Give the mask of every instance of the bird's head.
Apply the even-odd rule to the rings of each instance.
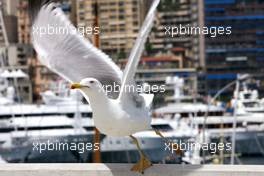
[[[74,89],[86,90],[90,91],[88,90],[96,91],[100,91],[102,89],[102,85],[97,79],[91,78],[86,78],[80,81],[82,82],[79,83],[75,83],[71,84],[71,87],[69,88]]]

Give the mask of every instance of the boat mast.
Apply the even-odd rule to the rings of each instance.
[[[230,164],[232,165],[236,162],[234,161],[235,157],[236,138],[236,134],[237,120],[237,104],[239,96],[240,83],[239,78],[236,82],[236,88],[234,97],[235,99],[234,105],[233,122],[232,140],[232,144],[231,159]]]
[[[94,27],[98,28],[99,27],[99,23],[98,4],[97,0],[95,0],[95,6],[94,4],[95,12],[95,16]],[[97,149],[94,154],[94,163],[101,163],[101,159],[100,146],[98,151]],[[99,130],[95,127],[95,131],[94,142],[96,144],[100,144],[100,134]],[[95,47],[96,46],[98,48],[100,47],[99,34],[100,33],[96,33],[94,36]]]

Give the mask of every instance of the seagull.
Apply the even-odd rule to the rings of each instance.
[[[129,136],[137,146],[140,156],[140,160],[130,170],[142,173],[148,168],[152,166],[151,161],[146,156],[141,149],[138,140],[132,135],[138,132],[152,129],[151,124],[150,107],[154,94],[144,94],[133,91],[127,91],[127,86],[136,86],[134,78],[137,67],[144,49],[145,43],[153,25],[155,18],[156,9],[159,4],[160,0],[153,0],[152,4],[139,32],[139,33],[131,52],[125,70],[122,72],[120,68],[114,63],[110,57],[93,45],[90,41],[80,34],[60,8],[53,3],[46,3],[42,4],[37,12],[33,17],[32,30],[32,43],[38,55],[39,60],[46,66],[53,71],[71,83],[71,89],[79,89],[90,104],[93,111],[94,124],[99,131],[105,135],[121,137]],[[116,85],[120,86],[120,91],[105,91],[105,86]],[[157,134],[163,137],[161,133],[156,130]]]

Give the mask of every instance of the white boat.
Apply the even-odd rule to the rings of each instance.
[[[93,129],[93,124],[88,128],[79,127],[75,126],[75,119],[72,119],[66,116],[55,116],[41,116],[19,117],[12,118],[12,120],[1,120],[2,125],[0,134],[1,138],[0,153],[5,160],[9,162],[83,162],[88,160],[88,158],[92,151],[85,151],[81,153],[77,150],[45,150],[40,153],[40,148],[36,149],[34,147],[35,144],[42,145],[61,143],[67,145],[71,143],[93,143],[94,130]]]
[[[226,143],[231,143],[233,128],[234,117],[229,115],[225,115],[225,109],[220,106],[210,105],[194,102],[184,102],[184,95],[180,94],[181,91],[178,83],[174,91],[176,92],[170,101],[174,102],[154,110],[155,116],[173,120],[174,121],[184,121],[190,127],[198,133],[196,140],[197,143],[205,143],[218,142],[222,140]],[[259,103],[261,102],[256,91],[245,90],[239,93],[237,115],[236,142],[236,153],[243,155],[251,155],[260,154],[264,155],[264,121],[263,106]],[[203,160],[200,151],[187,151],[185,157],[183,158],[186,162],[194,164],[200,164]]]
[[[236,153],[242,155],[252,155],[263,154],[264,148],[264,135],[263,131],[264,121],[264,116],[259,114],[252,114],[245,116],[238,116],[236,123]],[[234,118],[231,116],[211,116],[206,119],[203,117],[198,117],[193,119],[193,123],[197,128],[200,132],[200,140],[215,141],[223,140],[227,143],[231,143],[232,136],[233,132],[233,126]],[[206,133],[207,139],[202,139],[203,133]],[[206,130],[202,130],[205,122]]]
[[[158,108],[153,111],[153,114],[158,117],[163,117],[173,118],[176,116],[182,118],[187,117],[187,119],[191,115],[196,117],[199,116],[205,116],[208,112],[208,116],[219,116],[223,115],[225,110],[223,107],[219,106],[212,105],[208,106],[209,105],[205,104],[201,98],[196,98],[188,96],[183,94],[184,80],[180,78],[176,77],[170,78],[172,77],[168,77],[166,83],[169,85],[173,85],[174,87],[174,95],[166,98],[168,104],[162,107]]]
[[[237,105],[237,115],[243,115],[261,113],[259,114],[264,114],[264,108],[263,99],[260,99],[257,90],[249,90],[245,84],[242,91],[239,91],[238,95],[235,95],[235,92],[233,97],[236,97]],[[235,98],[233,98],[231,101],[232,106],[234,106]]]
[[[34,143],[45,143],[49,142],[56,143],[66,143],[65,145],[72,143],[93,143],[94,129],[94,125],[92,119],[92,112],[90,106],[70,97],[66,97],[64,100],[57,96],[50,96],[45,98],[47,104],[38,105],[24,104],[8,104],[0,106],[0,155],[8,162],[85,162],[90,161],[92,151],[86,151],[82,152],[70,150],[58,151],[60,150],[46,150],[41,153],[37,150],[33,150]],[[85,126],[82,126],[81,121],[82,117],[87,122]],[[56,102],[52,100],[56,98]]]

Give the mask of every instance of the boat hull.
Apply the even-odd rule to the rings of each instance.
[[[91,162],[92,154],[93,150],[83,150],[78,147],[78,150],[72,150],[71,146],[76,146],[81,143],[82,144],[93,144],[93,135],[82,134],[80,135],[57,136],[47,137],[30,138],[24,139],[26,138],[21,138],[17,140],[13,146],[8,148],[0,148],[0,154],[4,160],[10,163],[65,163],[86,162]],[[46,144],[46,150],[42,150],[40,153],[40,149],[35,148],[33,144]],[[57,144],[62,144],[66,147],[62,148],[58,148],[56,149],[53,147]],[[48,149],[48,140],[51,146],[51,142],[53,146]]]

